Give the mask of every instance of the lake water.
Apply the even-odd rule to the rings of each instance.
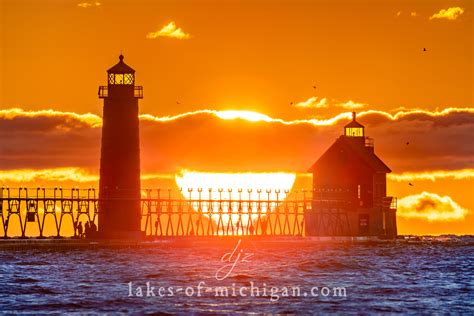
[[[189,240],[162,241],[134,247],[111,247],[94,246],[60,250],[52,249],[0,250],[0,311],[5,312],[41,313],[56,312],[97,312],[152,313],[157,311],[172,313],[202,313],[215,312],[227,314],[244,313],[382,313],[474,313],[474,238],[462,237],[455,240],[412,243],[401,242],[353,243],[289,240],[258,241],[244,240],[239,244],[238,239],[226,240]],[[223,287],[228,291],[226,296]]]

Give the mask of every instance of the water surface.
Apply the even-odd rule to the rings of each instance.
[[[242,254],[253,254],[244,262],[238,263],[229,276],[222,281],[216,280],[216,271],[228,262],[221,261],[223,255],[232,251],[238,241],[165,241],[137,247],[106,247],[94,246],[77,249],[44,249],[0,250],[0,310],[4,312],[45,313],[58,311],[71,312],[123,312],[150,313],[159,311],[173,313],[251,313],[255,312],[286,313],[312,313],[319,312],[360,313],[374,312],[407,313],[421,312],[426,313],[474,313],[474,242],[469,236],[455,241],[410,243],[402,242],[368,243],[350,243],[303,241],[241,241]],[[215,295],[215,287],[222,286],[237,290],[251,285],[264,289],[278,288],[274,295],[221,297]],[[306,296],[281,296],[283,287],[298,287],[309,294],[312,287],[331,289],[330,295]],[[175,289],[174,295],[159,297],[156,290],[160,287]],[[183,292],[176,294],[177,288],[194,287],[195,295],[189,296]],[[155,297],[146,295],[146,282],[155,287]],[[346,296],[333,295],[333,288],[346,288]],[[203,286],[199,298],[195,289],[201,281]],[[138,286],[142,288],[144,297],[135,296]]]

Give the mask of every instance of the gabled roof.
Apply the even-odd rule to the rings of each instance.
[[[119,62],[115,65],[106,71],[109,73],[121,74],[128,73],[135,73],[135,70],[123,62],[124,57],[125,56],[121,55],[119,57]]]
[[[340,136],[332,146],[312,165],[308,171],[312,172],[316,170],[322,160],[329,159],[328,154],[334,146],[340,146],[344,147],[347,151],[351,152],[359,157],[375,172],[386,173],[390,173],[391,169],[386,165],[383,162],[373,151],[373,148],[367,147],[362,143],[356,139],[344,136]]]
[[[345,124],[345,128],[364,128],[364,126],[358,122],[354,120],[352,121],[346,125]]]

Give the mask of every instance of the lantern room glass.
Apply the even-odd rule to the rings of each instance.
[[[363,137],[364,135],[364,133],[363,128],[357,127],[349,127],[345,129],[345,135],[351,137]]]
[[[109,73],[108,83],[112,85],[133,85],[134,83],[134,74],[129,73],[121,74],[115,74],[111,73],[110,75]]]

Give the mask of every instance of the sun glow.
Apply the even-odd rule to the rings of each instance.
[[[216,112],[216,116],[222,119],[230,120],[239,119],[243,119],[252,122],[257,122],[261,121],[270,122],[272,121],[272,118],[264,114],[252,111],[238,110],[228,110],[226,111],[218,111]]]
[[[240,206],[243,213],[242,220],[244,223],[248,222],[249,213],[255,212],[257,209],[249,209],[249,202],[262,200],[279,201],[283,201],[292,189],[297,174],[280,172],[274,173],[216,173],[200,172],[183,170],[175,176],[176,183],[181,189],[182,193],[187,200],[221,200],[228,201],[233,204],[234,212],[230,216],[226,214],[222,219],[226,225],[229,221],[235,223],[239,220],[238,210]],[[261,213],[270,213],[278,203],[270,203],[271,206],[265,203],[261,205]],[[211,218],[215,223],[219,219],[218,207],[213,207]],[[208,205],[206,204],[201,207],[204,214],[208,213]],[[252,221],[256,220],[258,216],[255,214],[250,214]],[[246,201],[243,204],[238,201]]]

